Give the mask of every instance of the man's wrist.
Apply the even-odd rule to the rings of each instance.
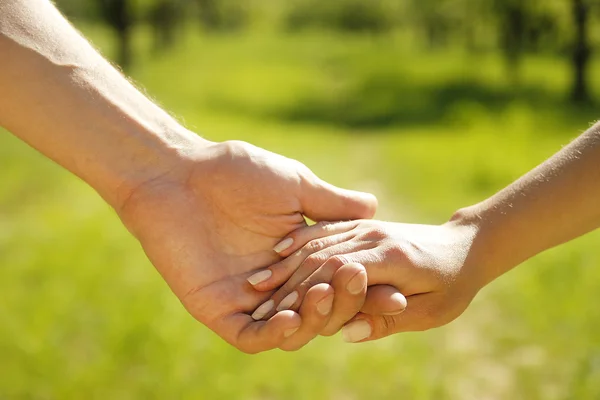
[[[194,154],[211,143],[175,123],[161,127],[159,131],[142,129],[138,130],[134,128],[128,135],[128,139],[122,142],[118,149],[101,161],[106,163],[105,167],[100,172],[84,178],[118,212],[135,191],[150,182],[160,179],[185,180],[193,162]]]

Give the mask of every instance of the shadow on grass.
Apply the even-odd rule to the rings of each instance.
[[[465,103],[476,104],[489,112],[499,112],[515,102],[523,103],[540,112],[550,113],[567,121],[592,120],[600,116],[596,104],[576,104],[568,101],[566,96],[548,92],[539,87],[525,86],[514,90],[507,87],[499,88],[477,82],[457,81],[435,86],[417,86],[408,81],[403,81],[395,77],[371,77],[366,80],[337,92],[325,93],[313,93],[299,97],[294,104],[284,106],[272,112],[272,116],[279,119],[294,121],[327,123],[347,128],[365,129],[369,128],[373,129],[391,126],[407,126],[436,124],[451,119],[458,106]]]

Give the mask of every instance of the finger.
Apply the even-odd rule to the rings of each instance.
[[[379,339],[390,335],[396,333],[412,331],[421,331],[435,327],[440,325],[438,320],[441,310],[440,304],[438,301],[438,294],[426,293],[408,297],[405,311],[400,314],[394,315],[373,315],[360,313],[351,321],[342,328],[343,337],[346,342],[361,342]]]
[[[332,335],[338,332],[347,321],[351,319],[360,311],[364,304],[367,291],[367,274],[363,265],[355,263],[351,263],[342,266],[335,272],[332,278],[332,285],[336,294],[333,303],[333,310],[328,323],[321,332],[321,335],[328,336]]]
[[[301,276],[307,277],[326,260],[329,254],[332,254],[340,249],[334,249],[333,246],[349,241],[354,237],[354,233],[348,232],[311,241],[300,250],[283,260],[275,264],[248,277],[248,281],[259,291],[269,291],[281,286],[293,276],[300,267],[304,270],[293,278],[299,283]]]
[[[242,351],[249,353],[255,353],[278,347],[284,340],[286,334],[300,326],[301,318],[297,313],[290,311],[279,313],[269,320],[257,322],[248,314],[261,302],[265,301],[271,293],[267,292],[258,292],[251,288],[245,281],[244,276],[238,276],[226,281],[219,281],[192,292],[181,299],[184,306],[195,318],[204,324],[228,342]]]
[[[388,285],[375,285],[368,288],[365,301],[360,311],[363,313],[374,315],[395,315],[399,314],[405,310],[407,305],[407,300],[396,287]]]
[[[314,221],[332,221],[362,219],[369,219],[374,216],[377,206],[377,200],[375,196],[371,194],[338,188],[320,179],[311,173],[307,173],[302,176],[301,187],[300,200],[303,213]]]
[[[308,291],[299,312],[302,319],[302,323],[299,329],[282,343],[279,348],[286,351],[291,351],[300,349],[314,338],[321,332],[328,322],[331,312],[334,295],[334,290],[330,285],[322,283],[312,287]]]
[[[357,227],[360,221],[330,222],[322,221],[312,225],[297,229],[288,235],[274,247],[274,251],[278,253],[281,257],[286,257],[304,246],[308,243],[318,239],[342,233],[347,232]]]
[[[257,306],[265,302],[275,292],[259,292],[253,289],[247,282],[244,275],[240,275],[223,280],[218,281],[191,292],[181,298],[181,302],[190,313],[201,322],[216,331],[217,329],[211,326],[211,322],[220,320],[225,315],[229,315],[235,312],[243,312],[249,314],[253,312]]]
[[[249,315],[242,313],[236,313],[225,318],[220,322],[219,331],[233,333],[222,337],[230,343],[242,351],[249,354],[253,354],[279,347],[286,339],[299,329],[302,321],[300,316],[296,313],[290,310],[286,310],[275,315],[267,321],[254,321]]]
[[[265,304],[273,301],[274,309],[264,315],[267,319],[276,311],[280,311],[286,309],[298,310],[303,301],[306,294],[310,288],[321,283],[330,283],[334,274],[339,268],[348,263],[345,256],[335,256],[326,260],[324,264],[313,273],[308,276],[303,276],[299,279],[293,282],[289,281],[273,295]]]
[[[356,262],[364,265],[365,262],[373,262],[376,260],[369,250],[361,250],[368,249],[374,245],[373,243],[353,242],[345,242],[310,256],[301,266],[275,294],[271,298],[267,303],[273,300],[277,311],[285,309],[291,309],[296,310],[301,303],[304,295],[309,288],[314,285],[320,283],[329,283],[333,277],[333,274],[344,265]],[[264,316],[271,317],[272,313],[265,313]]]

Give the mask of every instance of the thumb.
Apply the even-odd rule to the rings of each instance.
[[[339,188],[328,183],[314,176],[307,178],[303,178],[301,187],[300,200],[303,214],[315,221],[333,221],[363,219],[369,219],[373,217],[377,208],[377,198],[372,194]]]
[[[406,299],[395,287],[388,285],[375,285],[369,287],[367,293],[365,301],[361,310],[362,313],[373,315],[396,315],[401,313],[406,309],[407,303]]]
[[[342,329],[342,333],[345,341],[350,342],[359,342],[379,339],[396,333],[412,331],[420,331],[432,328],[440,325],[435,323],[434,315],[435,310],[432,306],[432,298],[430,293],[408,296],[408,303],[405,311],[399,314],[393,315],[373,315],[360,312],[349,322]]]

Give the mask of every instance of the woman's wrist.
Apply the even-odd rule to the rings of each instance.
[[[465,236],[470,243],[463,267],[465,273],[469,275],[469,281],[475,285],[478,291],[515,266],[511,259],[506,241],[502,239],[502,235],[497,234],[496,229],[501,229],[498,222],[491,219],[482,208],[482,203],[459,209],[452,216],[447,224],[455,228],[459,235]]]

